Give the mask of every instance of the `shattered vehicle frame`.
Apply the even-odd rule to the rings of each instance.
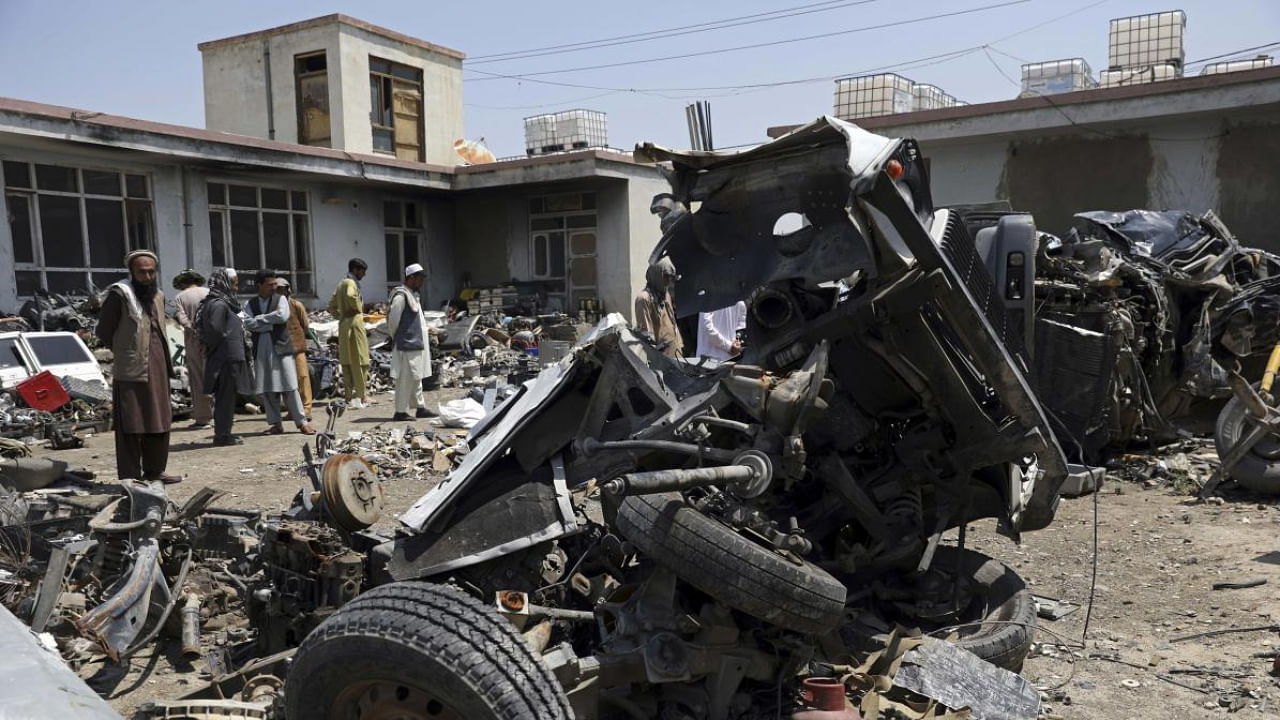
[[[392,538],[361,530],[347,534],[352,547],[368,548],[367,591],[342,605],[306,636],[291,664],[284,695],[289,717],[540,718],[766,718],[797,707],[802,678],[831,675],[852,653],[874,649],[895,624],[958,635],[957,643],[996,664],[1016,669],[1028,650],[1035,613],[1024,584],[1009,568],[963,546],[966,523],[990,516],[1011,537],[1051,523],[1066,468],[1062,451],[1026,378],[1018,334],[961,218],[932,204],[924,162],[914,141],[880,137],[835,119],[824,118],[773,142],[740,154],[682,153],[644,145],[637,155],[666,164],[673,191],[654,200],[665,232],[652,258],[670,257],[682,274],[675,303],[683,315],[746,301],[748,350],[739,363],[700,364],[670,359],[613,315],[473,429],[470,450],[455,471],[398,518],[402,526]],[[775,221],[787,212],[804,215],[798,231],[774,235]],[[944,531],[959,527],[960,546],[940,543]]]

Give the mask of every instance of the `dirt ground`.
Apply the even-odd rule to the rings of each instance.
[[[1027,580],[1035,594],[1079,604],[1081,609],[1058,621],[1042,620],[1038,642],[1023,674],[1045,690],[1045,717],[1168,720],[1230,716],[1243,719],[1280,717],[1280,680],[1268,674],[1273,661],[1256,655],[1280,651],[1280,634],[1274,631],[1235,632],[1177,642],[1180,636],[1209,631],[1280,625],[1280,506],[1275,501],[1227,491],[1223,504],[1204,504],[1163,485],[1111,479],[1096,498],[1098,543],[1096,596],[1085,647],[1078,647],[1086,615],[1092,569],[1095,497],[1064,499],[1052,527],[1025,535],[1021,546],[996,535],[990,521],[971,525],[969,544],[1010,564]],[[218,505],[269,510],[286,508],[305,480],[299,473],[303,435],[256,436],[264,426],[261,416],[237,416],[237,428],[246,444],[232,448],[211,448],[209,430],[174,429],[170,471],[187,474],[187,481],[169,489],[179,503],[205,484],[228,492]],[[170,653],[142,651],[125,674],[91,666],[81,673],[126,716],[143,701],[176,698],[202,682],[201,672]],[[115,476],[111,436],[91,437],[85,448],[49,454],[96,471],[105,479]],[[336,437],[407,423],[390,423],[391,397],[382,394],[372,408],[349,412],[336,423]],[[392,480],[383,485],[390,517],[405,509],[435,481],[426,479]],[[1212,589],[1213,583],[1263,578],[1268,583],[1248,589]],[[432,403],[458,395],[457,390],[432,393]],[[431,428],[426,420],[411,423],[417,432]],[[315,420],[323,424],[323,409],[316,408]]]

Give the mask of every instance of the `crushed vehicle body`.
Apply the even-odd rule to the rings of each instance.
[[[1102,463],[1110,454],[1136,444],[1160,444],[1177,438],[1179,430],[1206,430],[1231,392],[1229,376],[1238,367],[1249,377],[1257,377],[1280,332],[1280,256],[1243,246],[1211,210],[1199,216],[1186,211],[1133,210],[1124,212],[1097,211],[1077,214],[1074,227],[1062,237],[1043,234],[1036,269],[1037,314],[1033,379],[1040,395],[1079,446],[1066,446],[1084,462]]]
[[[670,257],[682,273],[675,304],[684,315],[743,302],[748,306],[747,351],[739,363],[701,364],[669,358],[615,315],[605,319],[563,359],[550,365],[471,429],[470,449],[450,475],[399,517],[400,528],[389,537],[365,529],[374,518],[331,512],[319,493],[302,492],[293,519],[261,550],[264,557],[295,553],[302,522],[338,524],[347,547],[366,556],[365,572],[345,575],[369,590],[324,605],[293,660],[283,694],[289,717],[611,718],[615,717],[762,718],[802,709],[801,679],[828,676],[853,652],[877,649],[895,624],[959,636],[956,642],[996,665],[1018,668],[1030,644],[1035,611],[1024,584],[1008,567],[962,546],[964,526],[990,516],[1010,536],[1051,522],[1066,469],[1064,455],[1028,380],[1021,338],[959,215],[933,207],[924,163],[915,142],[877,136],[838,120],[823,118],[774,142],[740,154],[682,153],[644,145],[636,154],[666,164],[672,191],[653,202],[664,232],[652,258]],[[799,230],[775,235],[775,222],[784,214],[802,215]],[[336,557],[326,533],[310,532],[308,545]],[[940,543],[944,531],[960,527],[960,546]],[[350,481],[357,508],[374,499]]]

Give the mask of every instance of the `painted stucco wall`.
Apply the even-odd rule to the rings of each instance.
[[[298,142],[297,92],[294,68],[295,56],[322,50],[326,51],[330,103],[331,147],[359,153],[372,153],[368,57],[372,55],[423,70],[424,162],[452,166],[457,159],[451,144],[463,134],[461,61],[355,27],[337,23],[251,38],[238,43],[205,47],[203,55],[206,128],[268,139],[265,60],[269,49],[275,140],[294,143]]]
[[[185,267],[193,267],[206,275],[212,270],[207,185],[211,181],[284,188],[307,192],[316,294],[299,298],[311,307],[324,307],[338,281],[345,275],[348,258],[361,256],[370,266],[363,288],[366,301],[375,302],[386,299],[385,245],[382,206],[383,199],[415,200],[423,205],[429,275],[426,297],[433,306],[455,295],[458,261],[454,254],[454,212],[452,200],[400,188],[371,185],[347,185],[298,174],[211,171],[192,167],[186,168],[186,200],[184,204],[183,164],[138,161],[126,154],[85,148],[77,152],[52,141],[0,136],[0,158],[83,168],[107,169],[149,175],[152,184],[154,223],[162,275],[168,279]],[[9,222],[0,223],[0,311],[16,311],[20,303],[17,296]],[[190,249],[185,228],[184,205],[190,208]]]

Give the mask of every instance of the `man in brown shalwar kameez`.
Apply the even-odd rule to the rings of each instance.
[[[165,330],[164,297],[156,285],[158,258],[151,250],[136,250],[125,257],[129,278],[110,285],[103,300],[96,335],[101,342],[112,350],[113,417],[118,478],[177,483],[181,477],[166,474],[171,423],[170,382],[172,367]]]
[[[648,267],[646,271],[646,285],[635,298],[635,308],[634,327],[652,337],[659,351],[670,357],[677,358],[683,356],[683,341],[676,323],[676,314],[672,295],[677,273],[672,261],[666,256]]]

